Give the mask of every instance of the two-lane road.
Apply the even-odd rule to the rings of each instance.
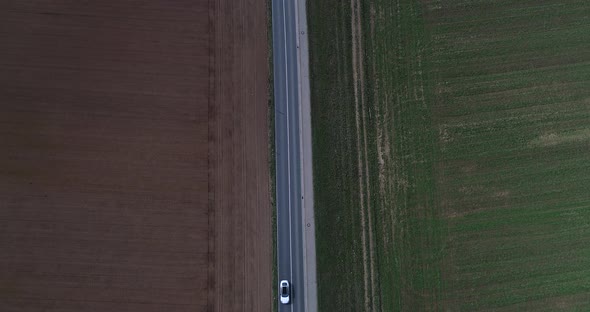
[[[296,5],[295,0],[272,0],[273,60],[274,72],[275,127],[276,161],[276,185],[278,276],[279,280],[287,280],[291,283],[292,301],[290,305],[280,305],[279,311],[304,311],[304,275],[302,207],[301,174],[301,163],[300,110],[298,83],[298,71]]]

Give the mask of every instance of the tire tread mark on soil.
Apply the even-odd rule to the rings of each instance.
[[[355,111],[357,130],[357,146],[359,153],[358,160],[359,164],[359,180],[360,190],[362,234],[363,239],[363,255],[364,261],[363,265],[365,276],[365,306],[367,310],[371,310],[375,297],[376,286],[375,267],[375,257],[372,216],[371,209],[371,195],[367,140],[367,126],[365,90],[364,75],[364,63],[362,41],[361,8],[361,4],[359,0],[351,0],[352,20],[351,24],[353,41],[352,43],[353,51],[353,75],[355,94]]]

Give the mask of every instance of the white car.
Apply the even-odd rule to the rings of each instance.
[[[290,302],[290,285],[288,281],[286,280],[281,280],[280,283],[280,300],[282,304],[289,304]]]

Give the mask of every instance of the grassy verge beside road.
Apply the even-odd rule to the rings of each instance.
[[[316,218],[316,240],[318,283],[318,304],[320,310],[325,311],[331,304],[330,296],[337,304],[336,308],[349,307],[345,310],[363,310],[363,263],[358,252],[360,248],[360,223],[358,219],[358,208],[355,204],[359,199],[358,183],[354,129],[354,106],[352,90],[350,16],[350,6],[338,1],[308,1],[308,25],[310,32],[310,59],[312,135],[313,146],[315,210]]]
[[[312,109],[318,257],[318,286],[320,309],[327,310],[336,302],[339,310],[357,311],[367,309],[395,310],[409,304],[418,308],[435,304],[439,288],[438,254],[441,225],[435,206],[432,168],[433,148],[430,109],[426,102],[428,88],[422,68],[426,62],[420,60],[423,49],[421,19],[418,6],[402,2],[397,8],[385,1],[342,3],[335,1],[309,2],[312,80]],[[392,9],[404,19],[388,19],[388,15],[374,16],[371,12],[379,12]]]

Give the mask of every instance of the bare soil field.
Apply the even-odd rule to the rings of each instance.
[[[244,1],[216,0],[214,9],[213,66],[215,75],[212,79],[209,132],[210,148],[210,210],[214,215],[211,220],[215,227],[214,253],[216,266],[214,270],[215,289],[212,304],[215,311],[271,311],[272,241],[269,172],[268,99],[268,54],[266,2],[248,0]]]
[[[231,1],[144,1],[140,3],[120,1],[79,2],[62,0],[46,2],[5,2],[0,5],[0,140],[0,300],[1,311],[270,311],[271,239],[268,174],[266,3],[235,3]]]

